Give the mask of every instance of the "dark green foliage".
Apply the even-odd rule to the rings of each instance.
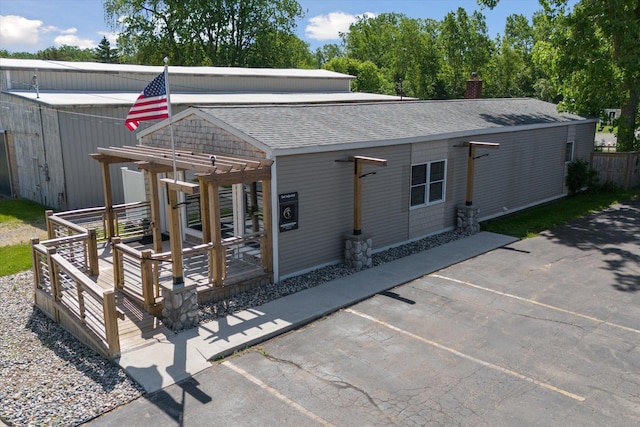
[[[593,188],[596,183],[596,171],[590,169],[587,161],[583,159],[576,159],[568,164],[566,182],[570,196],[573,195],[585,188]]]

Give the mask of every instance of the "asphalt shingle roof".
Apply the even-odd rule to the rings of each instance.
[[[438,136],[447,137],[481,130],[509,131],[515,126],[538,125],[590,120],[578,115],[558,112],[556,105],[538,100],[525,98],[491,99],[392,102],[357,104],[263,106],[196,107],[204,113],[225,123],[227,127],[249,136],[276,151],[302,149],[309,147],[328,147],[348,144],[368,143],[423,139],[428,140]]]

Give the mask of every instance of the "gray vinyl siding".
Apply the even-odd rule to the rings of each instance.
[[[278,157],[276,161],[277,171],[277,194],[298,192],[299,202],[298,229],[279,233],[278,244],[280,275],[287,275],[321,265],[342,261],[344,248],[343,235],[353,233],[353,163],[336,163],[335,160],[346,160],[351,154],[387,159],[387,167],[363,166],[363,173],[377,172],[362,178],[362,234],[373,234],[373,250],[408,240],[408,194],[403,188],[403,183],[408,177],[407,165],[410,159],[410,145],[395,146],[353,151],[343,151]]]
[[[578,159],[579,158],[589,161],[591,153],[594,147],[595,141],[594,137],[595,133],[596,123],[579,124],[575,126],[575,134],[574,158]]]
[[[257,92],[273,93],[282,92],[350,92],[350,80],[344,77],[332,78],[281,76],[271,76],[191,74],[170,74],[169,79],[170,90],[177,92]],[[64,71],[40,70],[7,70],[4,74],[2,81],[4,85],[1,89],[24,90],[32,90],[32,77],[36,74],[40,91],[55,90],[74,91],[139,92],[159,73]],[[7,82],[7,72],[9,77]]]
[[[501,143],[498,150],[476,149],[476,156],[489,153],[489,156],[476,159],[473,202],[480,210],[480,218],[484,218],[494,216],[542,202],[565,194],[565,147],[568,135],[568,126],[559,126],[550,128],[484,136],[481,141]],[[464,202],[464,197],[459,201]]]

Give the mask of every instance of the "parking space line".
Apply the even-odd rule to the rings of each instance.
[[[454,349],[422,337],[378,319],[350,308],[344,310],[344,311],[374,322],[387,328],[437,348],[478,364],[498,371],[538,386],[555,392],[575,400],[582,402],[586,400],[586,398],[535,379],[506,368],[494,364],[477,358]]]
[[[221,364],[234,371],[280,400],[297,410],[299,412],[322,425],[327,426],[334,426],[331,423],[310,411],[294,401],[285,396],[256,377],[252,375],[243,369],[233,364],[229,361],[225,361]]]
[[[468,282],[436,274],[432,274],[428,276],[442,279],[465,285],[477,289],[489,292],[506,297],[529,303],[556,311],[586,319],[597,323],[606,325],[623,330],[640,334],[640,330],[613,323],[600,319],[565,309],[536,301],[484,287]]]

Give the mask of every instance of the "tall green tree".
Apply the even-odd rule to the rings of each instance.
[[[534,43],[534,32],[527,18],[522,15],[509,15],[506,20],[504,36],[498,36],[495,42],[496,49],[489,62],[484,78],[485,82],[484,91],[485,95],[496,97],[514,97],[533,96],[535,91],[534,86],[535,82],[534,67],[532,59],[532,51]]]
[[[393,90],[393,83],[387,80],[383,74],[375,64],[371,61],[360,61],[356,59],[347,57],[335,57],[322,68],[329,70],[345,74],[351,75],[356,77],[351,86],[351,90],[357,92],[380,93],[392,94]]]
[[[303,16],[302,8],[297,0],[104,0],[105,14],[113,26],[120,31],[118,45],[124,54],[133,56],[141,62],[159,64],[164,56],[170,56],[172,64],[189,65],[244,66],[259,64],[265,67],[281,66],[274,60],[278,57],[270,50],[299,49],[300,41],[295,35],[296,19]]]
[[[436,41],[437,25],[436,21],[409,18],[404,15],[395,13],[389,13],[371,17],[363,17],[350,26],[350,31],[342,36],[346,55],[361,62],[370,61],[376,65],[383,73],[387,81],[394,83],[397,89],[395,93],[418,98],[429,98],[438,97],[442,95],[438,78],[441,61]]]
[[[117,49],[112,49],[109,40],[104,36],[95,51],[95,56],[98,61],[104,63],[118,63],[118,56]]]
[[[534,49],[534,59],[538,66],[548,70],[550,86],[556,88],[561,97],[560,108],[584,114],[598,115],[602,109],[617,106],[621,108],[618,136],[618,148],[623,151],[640,149],[640,142],[634,137],[634,131],[638,126],[640,95],[640,9],[640,0],[580,0],[570,11],[565,0],[539,0],[543,7],[549,32],[545,38],[537,38]],[[477,0],[491,7],[495,5],[496,0]]]
[[[443,77],[447,85],[449,97],[458,98],[464,95],[466,81],[473,72],[477,72],[481,77],[491,57],[494,46],[488,35],[485,17],[479,12],[474,12],[470,17],[465,9],[460,7],[456,12],[451,12],[446,15],[440,26],[439,41],[443,54]]]

